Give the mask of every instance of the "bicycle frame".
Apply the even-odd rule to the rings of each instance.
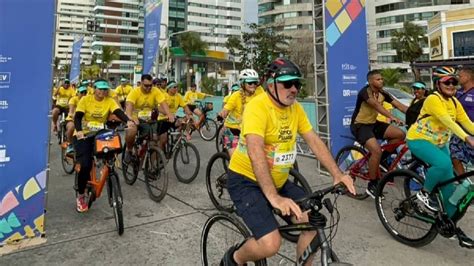
[[[92,167],[90,177],[91,175],[91,179],[87,182],[95,189],[95,197],[98,198],[100,197],[104,186],[110,171],[109,164],[108,160],[103,159],[104,163],[104,165],[100,170],[100,178],[101,179],[97,180],[96,167],[96,161],[94,158]]]

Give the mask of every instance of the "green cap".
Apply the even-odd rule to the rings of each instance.
[[[243,81],[246,83],[253,82],[257,82],[260,81],[256,78],[247,78]]]
[[[129,81],[125,78],[120,78],[122,79],[119,81],[124,82]]]
[[[286,81],[299,79],[298,80],[304,79],[302,77],[291,75],[283,75],[276,78],[277,81],[284,81],[282,82]]]
[[[79,93],[86,91],[87,91],[87,86],[81,85],[83,86],[78,87],[77,90]]]
[[[240,89],[240,86],[238,84],[234,84],[231,86],[231,90],[234,91],[236,91]]]
[[[103,81],[98,81],[94,83],[95,88],[102,90],[106,90],[110,89],[110,87],[108,83],[109,82]]]
[[[177,86],[177,83],[174,81],[170,81],[166,87],[168,89],[173,88]]]

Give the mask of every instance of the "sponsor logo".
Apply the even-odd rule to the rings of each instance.
[[[11,77],[11,72],[0,72],[0,83],[10,83]]]

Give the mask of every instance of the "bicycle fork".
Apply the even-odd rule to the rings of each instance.
[[[298,259],[296,263],[297,266],[303,265],[307,262],[311,255],[315,254],[321,247],[321,264],[324,266],[328,265],[328,260],[331,256],[331,249],[325,234],[324,229],[326,225],[327,219],[326,217],[318,212],[314,213],[310,212],[309,215],[309,221],[310,225],[316,227],[317,236],[314,238]]]

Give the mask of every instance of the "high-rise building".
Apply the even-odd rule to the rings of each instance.
[[[99,54],[98,64],[102,62],[100,60],[103,46],[110,46],[115,48],[119,54],[119,58],[111,62],[108,72],[113,76],[122,76],[131,77],[135,66],[141,64],[143,59],[142,53],[143,45],[144,23],[144,18],[143,1],[139,0],[96,0],[94,8],[94,17],[96,22],[100,25],[94,37],[92,44],[92,53]]]
[[[57,21],[56,25],[55,56],[60,59],[59,66],[69,65],[72,57],[72,47],[75,34],[80,34],[86,32],[86,28],[87,20],[90,20],[93,16],[93,9],[95,4],[95,0],[59,0],[57,4]],[[84,42],[81,51],[81,62],[88,64],[90,63],[92,56],[91,51],[92,35],[87,33],[84,38]]]
[[[404,21],[409,21],[424,28],[426,32],[429,18],[430,19],[441,11],[472,6],[474,4],[474,0],[424,0],[414,1],[404,0],[394,1],[376,0],[374,1],[367,1],[367,22],[369,41],[369,55],[372,68],[376,69],[385,68],[398,68],[410,72],[410,66],[405,62],[401,62],[397,56],[396,52],[392,47],[390,42],[393,32],[402,29]],[[430,51],[428,42],[423,44],[423,54],[419,60],[428,60]]]

